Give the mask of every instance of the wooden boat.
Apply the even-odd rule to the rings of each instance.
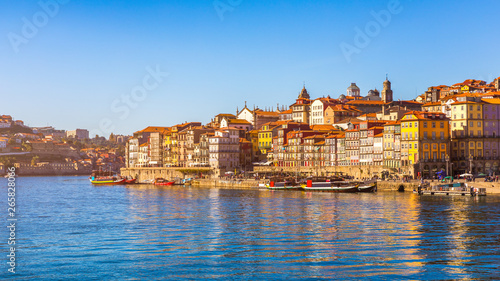
[[[135,184],[136,183],[136,179],[126,179],[125,182],[127,184]]]
[[[176,182],[174,181],[169,181],[165,179],[161,178],[156,178],[154,182],[152,183],[155,185],[172,185]]]
[[[89,180],[92,184],[101,185],[105,185],[124,184],[126,180],[127,179],[116,176],[114,172],[108,171],[93,171],[90,177],[89,176]]]
[[[353,193],[358,192],[359,183],[346,181],[343,181],[339,179],[333,180],[333,181],[328,178],[324,177],[314,177],[312,178],[308,178],[305,184],[302,185],[302,189],[306,191],[319,191],[326,192],[349,193]]]
[[[269,184],[266,184],[266,188],[270,190],[299,190],[301,189],[300,185],[296,182],[294,178],[288,177],[290,178],[278,177],[272,177],[270,180]]]
[[[373,181],[367,181],[360,183],[360,185],[358,187],[358,191],[361,192],[376,192],[377,190],[377,181],[375,180],[371,180]]]
[[[414,190],[414,193],[421,195],[453,195],[464,196],[468,195],[473,196],[486,196],[486,188],[475,188],[471,186],[466,183],[452,183],[448,184],[440,184],[429,187],[423,186],[419,186],[417,190]]]

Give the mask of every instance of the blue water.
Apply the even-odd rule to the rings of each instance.
[[[16,274],[7,273],[7,227],[0,227],[1,265],[0,278],[16,280],[187,280],[216,279],[239,280],[338,279],[360,280],[389,279],[419,280],[500,279],[500,197],[491,195],[486,197],[419,197],[411,193],[381,192],[374,194],[339,194],[286,191],[220,189],[185,187],[157,187],[148,185],[112,186],[92,186],[85,177],[33,177],[17,179]],[[2,179],[0,183],[3,187],[1,197],[3,224],[7,225],[7,210],[6,180]]]

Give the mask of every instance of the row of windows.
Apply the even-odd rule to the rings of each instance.
[[[470,111],[474,110],[474,109],[473,105],[469,105],[469,110],[472,110]],[[477,111],[480,111],[481,109],[481,105],[477,105]],[[464,105],[462,105],[461,108],[461,110],[464,110]],[[453,107],[454,112],[457,108],[458,107]],[[487,109],[487,107],[484,108]],[[494,110],[494,107],[493,108]]]
[[[414,127],[417,128],[418,126],[418,122],[403,122],[402,124],[403,128],[410,128]],[[434,121],[432,122],[431,123],[431,128],[436,128],[436,122]],[[428,128],[428,122],[426,121],[423,122],[423,127],[426,128]],[[445,125],[444,122],[439,122],[440,124],[440,128],[444,128]]]

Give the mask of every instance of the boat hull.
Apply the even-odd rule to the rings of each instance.
[[[155,182],[154,185],[158,185],[169,186],[174,185],[175,181],[170,181],[172,182],[163,182],[159,183]]]
[[[135,184],[136,183],[136,179],[129,179],[131,180],[126,180],[125,183],[128,184]]]
[[[372,192],[376,192],[377,190],[377,184],[376,182],[374,183],[366,184],[362,184],[358,187],[358,191],[361,192],[365,192],[367,193]]]
[[[294,186],[278,185],[273,186],[267,185],[266,184],[266,188],[270,190],[299,190],[302,188],[299,186]]]
[[[95,185],[112,185],[123,184],[127,181],[125,179],[117,180],[111,180],[113,179],[107,180],[95,180],[90,179],[90,182]]]
[[[344,187],[334,186],[312,186],[310,187],[306,186],[302,186],[302,189],[305,191],[327,192],[342,193],[354,193],[358,192],[358,187],[356,186],[348,186]]]

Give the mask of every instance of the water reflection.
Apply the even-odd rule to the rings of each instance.
[[[23,235],[31,238],[22,242],[27,246],[22,254],[32,257],[26,265],[26,272],[37,270],[39,279],[49,278],[46,263],[60,264],[61,273],[70,274],[94,267],[84,275],[70,275],[77,279],[158,279],[167,276],[171,279],[285,279],[294,278],[358,279],[486,279],[495,277],[499,265],[500,197],[491,196],[484,198],[456,197],[421,197],[410,193],[346,194],[316,193],[297,191],[237,190],[172,186],[162,187],[147,185],[97,187],[78,182],[58,186],[49,180],[45,184],[37,183],[38,194],[19,194],[25,213]],[[67,190],[58,197],[62,202],[56,204],[53,197],[43,194],[55,194],[63,188]]]

